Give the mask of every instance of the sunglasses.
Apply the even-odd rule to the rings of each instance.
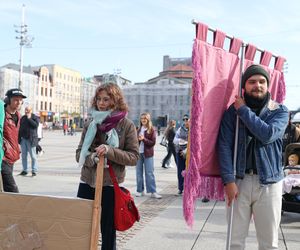
[[[183,118],[183,121],[188,121],[190,119],[187,118]]]

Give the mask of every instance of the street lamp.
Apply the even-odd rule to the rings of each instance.
[[[15,32],[21,35],[17,36],[16,35],[16,39],[20,39],[20,44],[19,42],[20,48],[20,56],[19,63],[20,61],[19,78],[19,89],[22,89],[22,83],[23,65],[23,48],[24,44],[27,48],[32,48],[32,44],[31,44],[34,39],[34,37],[27,35],[27,24],[26,26],[24,19],[25,21],[25,6],[23,3],[22,8],[22,15],[21,24],[20,26],[14,25],[15,27],[19,28],[19,30],[15,30]]]

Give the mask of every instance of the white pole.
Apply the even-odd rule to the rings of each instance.
[[[226,250],[230,250],[231,239],[232,233],[232,225],[233,217],[234,199],[231,204],[230,209],[228,221],[227,233]],[[236,176],[236,166],[237,156],[238,138],[239,122],[239,118],[237,115],[236,120],[235,138],[234,151],[233,164],[233,168],[234,176]],[[239,92],[239,96],[243,95],[242,94],[242,77],[244,65],[244,57],[245,45],[243,42],[241,51],[240,68],[240,77]]]
[[[21,21],[20,42],[20,58],[19,63],[20,61],[19,78],[19,89],[22,89],[22,84],[23,66],[23,51],[24,41],[26,37],[26,31],[27,33],[25,26],[25,10],[25,6],[23,3],[22,8],[22,17]]]

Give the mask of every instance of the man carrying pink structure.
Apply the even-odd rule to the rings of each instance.
[[[247,68],[242,77],[242,87],[244,90],[244,98],[236,96],[234,103],[225,111],[221,123],[218,139],[218,151],[220,162],[220,171],[223,183],[228,207],[234,202],[233,207],[231,250],[241,249],[245,249],[245,240],[247,236],[252,215],[254,219],[259,249],[278,249],[278,233],[281,216],[282,185],[283,173],[281,161],[282,145],[282,137],[288,122],[288,111],[286,107],[272,100],[269,93],[268,88],[270,84],[270,77],[268,72],[262,67],[258,65],[252,65]],[[239,117],[237,146],[236,171],[234,171],[234,163],[233,159],[235,138],[236,116]]]

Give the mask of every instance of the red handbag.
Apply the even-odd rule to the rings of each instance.
[[[140,216],[137,208],[135,205],[134,200],[129,191],[125,188],[124,187],[120,188],[116,179],[115,174],[111,165],[109,165],[109,170],[110,176],[114,186],[115,203],[114,208],[114,221],[115,229],[119,231],[123,231],[127,230],[132,227],[135,222],[140,220]]]

